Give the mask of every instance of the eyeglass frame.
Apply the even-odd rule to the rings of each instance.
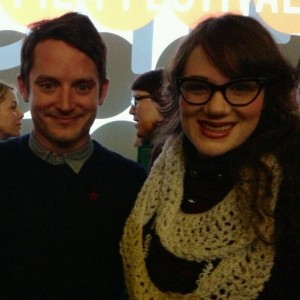
[[[188,104],[196,106],[201,105],[207,104],[211,99],[215,93],[216,91],[220,91],[222,95],[226,102],[233,106],[237,106],[239,107],[246,106],[250,104],[255,101],[265,86],[266,82],[270,79],[267,77],[248,77],[236,79],[226,83],[222,85],[216,85],[207,81],[198,78],[188,77],[175,77],[175,83],[178,90],[178,91],[182,97]],[[258,85],[258,90],[256,94],[252,100],[244,104],[235,104],[230,101],[227,97],[226,95],[226,91],[227,87],[240,82],[246,82],[248,81],[252,81],[257,83]],[[199,103],[194,103],[185,98],[182,91],[181,84],[187,81],[196,81],[205,83],[206,85],[210,87],[211,91],[211,92],[207,100],[203,102]]]
[[[149,94],[149,95],[133,96],[131,96],[131,102],[130,100],[131,107],[133,107],[135,109],[139,101],[141,101],[148,98],[151,99],[153,99],[153,96]]]

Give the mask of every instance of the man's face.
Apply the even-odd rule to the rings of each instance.
[[[29,74],[28,83],[28,89],[26,89],[26,83],[19,78],[19,85],[20,91],[24,99],[29,105],[34,126],[33,133],[38,142],[43,146],[53,152],[59,153],[70,152],[83,146],[89,139],[89,130],[95,119],[98,105],[102,104],[104,100],[108,86],[108,80],[100,84],[96,65],[87,55],[62,41],[56,40],[46,40],[39,43],[34,50],[34,62]]]

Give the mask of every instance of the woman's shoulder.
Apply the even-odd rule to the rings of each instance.
[[[300,120],[298,120],[286,128],[280,138],[275,138],[273,144],[271,140],[271,146],[277,154],[279,159],[283,164],[288,166],[292,164],[297,164],[300,168]]]

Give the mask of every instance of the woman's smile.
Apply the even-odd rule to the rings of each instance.
[[[219,138],[223,138],[229,135],[233,129],[236,123],[231,122],[231,123],[220,122],[204,121],[199,121],[200,130],[203,135],[209,138],[217,139]]]

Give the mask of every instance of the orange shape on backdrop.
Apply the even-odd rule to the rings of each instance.
[[[67,12],[74,10],[77,0],[14,0],[16,1],[8,0],[4,0],[0,2],[2,6],[10,17],[12,18],[18,23],[24,26],[26,26],[31,23],[44,19],[48,19],[52,18],[57,17]]]
[[[155,15],[160,9],[163,4],[164,4],[165,0],[107,0],[89,0],[91,1],[86,1],[86,5],[91,15],[98,21],[105,26],[112,29],[119,30],[134,30],[143,27],[153,19]]]
[[[221,1],[207,0],[172,0],[172,7],[175,13],[180,20],[190,28],[194,27],[202,20],[210,16],[214,16],[223,14],[228,12],[232,12],[242,14],[241,1],[225,1],[219,0]],[[244,4],[249,4],[247,0],[246,0]]]
[[[278,0],[267,1],[265,0],[254,0],[255,7],[256,11],[261,17],[265,22],[273,28],[281,32],[289,34],[300,34],[300,0],[284,0],[286,1]]]

